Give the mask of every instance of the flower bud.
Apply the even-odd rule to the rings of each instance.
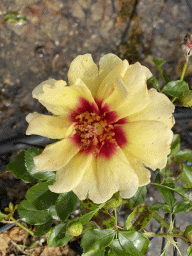
[[[76,221],[71,223],[70,223],[68,228],[68,232],[71,234],[69,235],[78,236],[82,233],[83,229],[83,226],[80,222]]]

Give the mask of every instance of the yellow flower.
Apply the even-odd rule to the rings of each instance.
[[[145,166],[155,169],[165,167],[167,160],[167,156],[170,152],[170,146],[173,136],[171,129],[174,123],[173,112],[175,107],[166,96],[153,89],[147,90],[146,80],[151,76],[151,72],[139,63],[130,66],[127,60],[123,61],[114,54],[108,54],[101,58],[98,69],[89,53],[75,58],[71,64],[68,74],[69,87],[64,81],[51,79],[42,83],[34,89],[33,96],[51,112],[53,116],[34,113],[25,117],[29,124],[26,135],[34,134],[61,140],[46,147],[42,154],[34,158],[35,165],[38,170],[51,171],[56,171],[56,182],[49,187],[52,192],[61,193],[72,191],[82,200],[89,198],[95,203],[102,203],[110,199],[118,190],[123,198],[131,198],[140,186],[150,183],[150,171]]]

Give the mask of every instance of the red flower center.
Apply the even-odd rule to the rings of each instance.
[[[70,118],[72,122],[75,122],[75,133],[72,137],[72,139],[80,148],[80,152],[83,152],[87,154],[93,154],[94,156],[98,156],[109,158],[116,153],[117,146],[121,147],[127,143],[127,139],[123,130],[121,124],[128,123],[126,118],[118,120],[118,114],[114,111],[110,111],[109,105],[102,106],[102,101],[96,101],[97,105],[93,103],[91,104],[86,100],[81,98],[78,106],[75,112],[70,113]]]

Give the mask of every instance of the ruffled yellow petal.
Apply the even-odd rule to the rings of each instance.
[[[102,82],[108,74],[122,63],[122,60],[117,56],[114,54],[110,53],[105,55],[100,59],[99,64],[99,79],[100,85]]]
[[[73,85],[75,82],[77,78],[79,78],[84,82],[91,92],[93,96],[95,96],[99,85],[98,68],[96,64],[93,61],[91,54],[87,54],[83,55],[80,55],[75,58],[71,63],[68,73],[68,77],[69,85]]]
[[[146,80],[152,75],[150,71],[139,63],[137,62],[128,69],[125,74],[123,78],[123,81],[128,92],[128,96],[126,101],[117,108],[117,111],[120,117],[121,118],[125,117],[129,115],[140,111],[149,103],[150,99],[147,88]]]
[[[165,125],[159,122],[153,121],[139,121],[122,125],[125,132],[128,140],[128,144],[122,149],[126,156],[126,151],[134,156],[148,167],[155,168],[161,168],[165,167],[167,160],[167,156],[170,152],[170,145],[172,141],[173,137],[173,132]]]
[[[77,154],[80,149],[75,145],[72,142],[69,138],[67,138],[53,144],[47,146],[44,150],[41,155],[34,157],[35,168],[38,170],[43,171],[54,171],[58,170],[62,168]]]
[[[173,113],[175,108],[171,101],[169,100],[167,96],[163,94],[158,92],[154,89],[150,89],[149,92],[150,100],[147,106],[141,111],[129,116],[129,122],[133,122],[143,120],[151,120],[160,122],[166,125],[170,128],[172,128],[175,122],[172,113]]]
[[[124,153],[128,160],[131,166],[134,170],[135,174],[136,173],[139,180],[139,186],[143,186],[148,184],[150,183],[151,173],[147,168],[145,168],[144,164],[131,154],[126,151],[124,151]]]
[[[70,123],[67,116],[60,117],[56,116],[54,116],[42,115],[37,113],[27,114],[26,120],[29,122],[28,130],[27,128],[26,134],[29,135],[34,134],[39,135],[50,138],[55,139],[59,139],[64,138],[67,130],[70,124]]]
[[[104,202],[111,198],[114,193],[118,191],[122,193],[123,197],[128,198],[134,195],[138,188],[138,178],[134,171],[131,167],[127,159],[121,150],[119,149],[118,153],[112,158],[108,161],[104,159],[98,157],[97,160],[93,160],[89,166],[86,169],[79,185],[74,188],[73,191],[80,199],[80,200],[84,200],[88,197],[95,203],[99,204]]]
[[[115,85],[117,77],[118,78],[123,78],[125,74],[128,69],[129,65],[127,60],[123,60],[125,61],[121,61],[118,65],[115,65],[114,69],[105,77],[100,85],[98,92],[96,97],[99,99],[105,99],[113,92]]]
[[[49,84],[44,84],[41,89],[41,93],[34,93],[34,97],[38,99],[41,104],[45,106],[49,111],[56,115],[64,115],[70,110],[74,110],[78,103],[79,98],[82,97],[92,102],[93,100],[94,102],[93,97],[90,91],[87,87],[81,80],[82,79],[76,79],[74,86],[68,87],[70,86],[66,86],[66,82],[65,82],[61,80],[55,82],[54,85],[50,86]]]
[[[110,109],[112,110],[116,110],[120,105],[124,103],[125,100],[127,100],[128,94],[127,88],[125,86],[122,79],[121,78],[117,78],[114,87],[114,91],[110,94],[108,98],[103,101],[103,105],[104,104],[106,103],[110,105]]]
[[[49,189],[53,192],[58,193],[62,193],[70,191],[80,183],[82,179],[83,174],[85,170],[90,163],[92,159],[92,156],[90,155],[87,157],[86,157],[82,154],[78,154],[74,156],[65,167],[60,170],[59,169],[56,173],[56,181],[53,185],[49,186]]]

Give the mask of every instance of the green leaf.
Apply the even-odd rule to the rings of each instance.
[[[44,182],[40,182],[29,189],[26,194],[26,198],[29,202],[33,204],[35,208],[39,210],[43,210],[48,208],[53,205],[54,205],[59,195],[50,191],[48,188],[48,184]]]
[[[175,156],[177,161],[181,162],[186,160],[190,162],[191,164],[192,162],[192,150],[188,149],[184,149],[186,150],[180,150]]]
[[[188,225],[190,226],[187,226],[184,232],[184,236],[191,242],[192,242],[192,225]]]
[[[161,74],[166,83],[170,82],[169,81],[168,77],[166,75],[163,71],[161,67],[167,62],[165,60],[161,58],[156,58],[158,59],[154,59],[153,61],[157,68]]]
[[[155,184],[156,183],[160,184],[161,182],[161,177],[160,173],[157,173],[155,180]]]
[[[154,85],[155,88],[160,91],[160,86],[158,80],[153,76],[152,76],[148,79],[147,83],[148,82]]]
[[[51,184],[55,181],[55,173],[54,173],[50,171],[39,171],[35,169],[35,167],[33,159],[36,156],[40,155],[42,152],[42,150],[36,148],[32,148],[28,150],[25,150],[25,163],[28,173],[30,173],[35,179],[43,181],[50,181],[50,185]]]
[[[23,179],[26,182],[33,183],[37,181],[37,180],[30,175],[27,171],[26,167],[25,166],[25,153],[23,150],[20,154],[13,158],[7,166],[7,171],[8,171],[12,172],[15,177],[19,179]]]
[[[192,205],[191,202],[187,201],[180,201],[182,202],[178,202],[174,205],[173,209],[173,213],[177,213],[186,212],[192,209]]]
[[[173,156],[175,156],[180,150],[180,136],[177,134],[175,134],[173,138],[173,140],[171,144],[171,153],[169,153]]]
[[[182,169],[182,172],[180,176],[180,179],[185,183],[188,188],[192,188],[192,168],[185,164],[183,164],[181,165]]]
[[[177,81],[172,81],[167,83],[164,87],[162,91],[163,92],[168,94],[174,97],[175,97],[179,98],[181,94],[185,91],[189,90],[189,86],[188,85],[185,81],[181,80],[175,80]]]
[[[56,208],[55,205],[50,206],[48,209],[47,209],[50,214],[54,220],[61,221],[61,220],[57,214]]]
[[[97,250],[92,250],[86,253],[83,253],[82,256],[105,256],[105,252],[104,249],[100,249],[102,250],[99,249]]]
[[[0,223],[7,215],[2,213],[1,211],[0,214]]]
[[[133,243],[134,248],[139,252],[141,253],[141,255],[145,254],[148,248],[149,242],[148,238],[146,236],[139,232],[131,231],[119,231],[119,238],[118,236],[121,245],[122,245],[128,241]],[[136,255],[135,253],[134,255]]]
[[[53,225],[54,220],[50,217],[51,218],[47,220],[47,222],[41,225],[37,225],[35,228],[35,231],[34,235],[38,237],[47,232],[51,229],[52,223]]]
[[[105,203],[98,205],[96,209],[85,214],[79,218],[79,222],[80,221],[82,225],[84,225],[89,222],[92,218],[105,204],[103,204]]]
[[[27,20],[26,20],[25,16],[16,12],[12,12],[7,14],[6,14],[3,20],[3,23],[26,23]]]
[[[187,248],[187,251],[186,254],[187,252],[186,256],[192,256],[192,245],[191,245]]]
[[[160,211],[158,210],[162,209],[166,208],[167,210],[167,205],[169,207],[167,204],[159,202],[157,202],[155,203],[150,206],[150,210],[155,211]],[[169,210],[171,211],[170,207]]]
[[[162,185],[155,184],[157,185],[155,185],[159,190],[160,192],[162,197],[166,203],[171,207],[169,208],[172,208],[176,200],[174,197],[174,191],[170,190],[169,187],[172,188],[174,188],[174,183],[166,183]]]
[[[146,204],[142,204],[138,206],[134,209],[134,210],[128,217],[126,221],[125,225],[128,230],[139,230],[143,228],[148,224],[151,219],[153,215],[153,213]]]
[[[143,187],[139,187],[137,191],[133,197],[132,197],[128,200],[131,208],[133,208],[142,203],[143,202],[145,197],[147,193],[147,189],[146,186],[141,186]]]
[[[29,201],[25,200],[23,200],[19,205],[17,209],[20,217],[23,221],[33,225],[41,225],[45,223],[49,220],[50,220],[51,216],[49,214],[46,210],[37,210]]]
[[[178,187],[174,188],[174,191],[180,195],[180,196],[185,198],[185,200],[190,200],[188,201],[192,200],[191,193],[190,193],[192,190],[192,188],[185,188],[181,186],[176,186]]]
[[[153,60],[153,61],[157,68],[158,67],[162,67],[166,62],[167,61],[161,58],[157,58]]]
[[[77,205],[78,201],[78,197],[71,191],[67,193],[60,194],[57,200],[55,205],[56,207],[57,214],[62,221],[66,220],[70,214],[76,210]]]
[[[108,256],[143,256],[145,252],[146,252],[148,248],[149,240],[142,234],[138,232],[128,231],[120,231],[118,235],[118,239],[114,239],[112,242],[109,252]]]
[[[83,249],[84,253],[86,253],[92,250],[103,249],[109,245],[113,239],[115,234],[115,231],[110,229],[111,230],[92,229],[94,230],[87,230],[85,234],[83,236],[81,241],[81,245]]]
[[[51,229],[47,234],[47,242],[49,247],[60,247],[67,243],[68,241],[72,239],[73,236],[67,235],[69,236],[65,236],[66,231],[67,227],[67,224],[65,223],[61,223]]]
[[[182,95],[179,97],[181,98],[179,98],[182,104],[182,106],[188,107],[192,107],[192,90],[187,90],[189,91],[184,91]]]

